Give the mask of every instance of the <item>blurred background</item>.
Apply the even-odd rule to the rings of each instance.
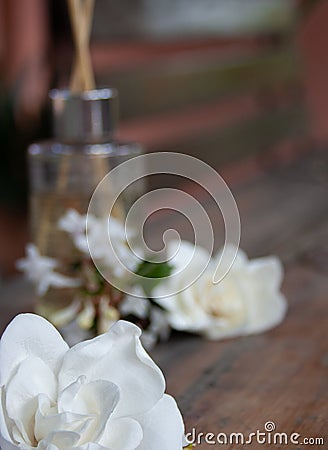
[[[118,139],[140,141],[148,151],[178,151],[196,156],[218,169],[223,176],[228,173],[240,178],[251,177],[250,157],[263,167],[287,163],[308,152],[328,147],[328,2],[309,0],[122,0],[96,0],[91,46],[92,58],[98,86],[115,86],[119,89],[121,123],[117,134]],[[31,142],[51,136],[47,97],[50,88],[67,86],[73,57],[73,46],[66,2],[62,0],[0,0],[0,279],[10,277],[14,272],[14,261],[23,254],[28,235],[27,217],[28,185],[26,162],[26,149]],[[229,182],[234,183],[234,177],[230,175]]]

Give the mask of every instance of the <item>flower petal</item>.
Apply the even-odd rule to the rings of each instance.
[[[64,216],[62,216],[58,222],[58,228],[71,234],[76,235],[84,232],[86,227],[86,215],[82,215],[78,213],[75,209],[69,208],[66,212]]]
[[[10,443],[12,440],[10,436],[8,428],[11,421],[8,416],[6,411],[5,402],[5,394],[3,385],[0,389],[1,406],[0,411],[0,436],[4,442],[4,445],[1,441],[0,444],[1,448],[4,450],[6,445]]]
[[[73,447],[75,448],[71,450],[117,450],[112,448],[106,447],[104,447],[98,443],[90,442],[89,442],[85,444],[77,447]],[[53,450],[51,449],[46,449],[49,450]],[[55,450],[57,450],[56,448]]]
[[[2,450],[17,450],[18,448],[19,447],[10,442],[6,439],[0,434],[0,446]]]
[[[57,413],[56,407],[51,406],[51,402],[47,396],[41,394],[38,398],[38,408],[35,417],[35,425],[34,434],[37,440],[40,441],[44,439],[47,440],[48,436],[55,430],[73,431],[81,436],[84,436],[92,425],[92,422],[95,421],[95,417],[85,415],[81,415],[68,412]]]
[[[283,272],[282,265],[279,259],[274,257],[268,257],[252,261],[249,272],[249,286],[247,291],[248,297],[248,322],[245,332],[248,334],[263,332],[279,324],[285,316],[287,309],[287,303],[285,298],[279,290]]]
[[[174,273],[184,269],[185,269],[187,263],[188,270],[195,273],[195,275],[199,275],[199,267],[206,267],[210,260],[210,255],[208,251],[204,248],[200,246],[196,246],[188,241],[177,241],[173,240],[168,243],[168,257],[169,261],[174,267]]]
[[[142,347],[139,339],[141,332],[137,326],[125,321],[118,321],[108,332],[89,341],[83,342],[71,348],[64,357],[62,368],[59,375],[60,389],[63,389],[78,378],[81,373],[85,374],[89,381],[102,379],[109,381],[117,385],[120,391],[120,401],[114,412],[116,417],[130,415],[143,412],[151,408],[163,395],[165,388],[165,382],[162,372],[150,358]]]
[[[249,265],[251,274],[258,280],[263,280],[269,290],[275,291],[280,289],[283,278],[283,266],[281,262],[277,257],[273,256],[269,256],[255,259],[251,261]]]
[[[225,339],[237,337],[246,334],[246,323],[244,322],[237,324],[232,325],[225,319],[210,319],[207,327],[202,330],[201,334],[208,339],[213,340]]]
[[[135,450],[141,442],[143,438],[143,433],[142,428],[138,422],[134,419],[125,417],[125,418],[114,419],[109,421],[102,437],[98,442],[106,447],[122,450]]]
[[[241,270],[245,268],[249,261],[247,256],[245,252],[241,249],[237,249],[234,245],[227,243],[225,250],[225,255],[226,261],[233,261],[230,271]],[[213,258],[214,267],[213,276],[217,270],[218,266],[220,263],[223,253],[223,249],[220,249],[217,253]]]
[[[80,279],[76,278],[71,278],[56,272],[50,272],[48,278],[49,276],[48,280],[49,286],[61,288],[65,288],[65,287],[69,288],[73,288],[81,286],[82,282]]]
[[[38,357],[44,361],[56,375],[59,370],[63,356],[68,349],[68,346],[62,338],[57,330],[46,320],[34,314],[22,314],[15,317],[6,329],[2,336],[0,344],[0,385],[6,384],[20,363],[27,358],[32,357]]]
[[[137,450],[154,450],[154,447],[163,450],[181,450],[184,440],[184,426],[181,414],[174,399],[166,393],[161,400],[149,411],[148,411],[143,415],[138,416],[137,419],[141,426],[144,434],[142,442],[137,448]]]
[[[172,328],[183,331],[184,330],[192,332],[199,332],[208,327],[209,323],[208,315],[199,301],[197,290],[197,286],[202,280],[202,278],[192,286],[174,296],[158,299],[155,301],[167,310],[167,318]]]
[[[34,424],[35,416],[38,406],[38,394],[43,393],[53,401],[55,400],[57,389],[57,383],[54,375],[47,365],[39,358],[29,358],[21,363],[16,373],[12,378],[6,387],[6,411],[9,417],[16,425],[19,431],[22,435],[27,444],[33,444],[34,440]],[[33,376],[26,376],[29,374],[33,374]]]
[[[173,268],[172,274],[164,281],[160,283],[153,289],[152,294],[153,299],[161,306],[172,311],[175,307],[176,298],[193,287],[194,283],[198,282],[204,273],[211,268],[212,263],[210,254],[205,248],[198,246],[186,241],[170,241],[168,245],[168,259]]]
[[[98,380],[87,383],[84,377],[80,377],[77,381],[64,390],[59,399],[58,407],[59,411],[69,411],[78,415],[93,416],[95,419],[93,423],[94,426],[84,433],[83,438],[89,441],[97,441],[103,433],[108,420],[119,400],[119,391],[117,386],[113,383],[103,380]]]
[[[63,450],[71,450],[77,445],[80,438],[79,434],[71,431],[63,431],[53,431],[49,434],[47,438],[42,441],[46,445],[40,448],[44,448],[45,450],[49,450],[49,446],[54,446],[58,449]]]

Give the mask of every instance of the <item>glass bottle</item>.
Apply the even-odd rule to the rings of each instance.
[[[107,173],[114,167],[132,157],[140,155],[142,147],[135,143],[123,143],[115,141],[113,137],[116,128],[118,113],[118,101],[116,89],[102,88],[75,94],[67,90],[54,90],[50,92],[55,139],[32,144],[28,149],[30,184],[30,222],[32,238],[41,255],[58,259],[61,273],[70,276],[74,274],[74,265],[79,254],[67,233],[59,229],[58,222],[68,209],[73,208],[81,214],[86,214],[89,202],[95,188]],[[38,297],[36,311],[47,317],[71,303],[74,293],[72,289],[66,288],[58,289],[50,288],[43,297]],[[143,192],[143,180],[125,191],[113,209],[112,214],[122,221],[131,205]],[[103,200],[99,202],[99,215],[102,216],[107,213],[108,198],[111,192],[105,192]]]

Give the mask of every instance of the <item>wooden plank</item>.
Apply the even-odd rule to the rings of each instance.
[[[148,148],[151,151],[173,151],[188,154],[199,158],[203,160],[214,167],[218,167],[249,156],[263,153],[288,137],[305,135],[307,129],[306,114],[302,105],[296,104],[282,108],[278,108],[261,113],[252,114],[248,117],[226,127],[227,128],[214,127],[197,132],[197,126],[183,139],[178,139],[174,142],[159,142],[158,145]],[[156,180],[153,180],[152,186],[155,186]]]
[[[207,102],[217,100],[228,95],[239,93],[254,89],[261,90],[280,84],[295,82],[299,76],[296,57],[294,49],[288,47],[251,56],[243,55],[216,61],[211,58],[183,58],[178,61],[146,65],[141,69],[99,75],[98,84],[117,86],[120,94],[121,116],[123,120],[134,117],[155,114],[191,105],[195,106]]]
[[[288,108],[301,101],[300,92],[295,91],[295,86],[287,86],[283,89],[265,91],[251,91],[196,107],[189,107],[182,110],[169,112],[169,113],[132,119],[128,121],[121,122],[117,134],[118,139],[125,141],[138,141],[145,146],[146,151],[169,148],[176,143],[193,140],[196,135],[205,137],[212,134],[217,135],[221,130],[238,125],[238,123],[250,121],[264,113]]]
[[[169,65],[176,60],[183,60],[198,59],[200,56],[206,59],[211,58],[217,61],[224,59],[229,55],[231,56],[246,55],[250,56],[260,52],[276,48],[281,40],[275,36],[270,35],[268,36],[240,36],[213,38],[166,40],[138,40],[134,39],[113,41],[91,40],[91,52],[93,65],[97,74],[134,70],[160,63]]]
[[[187,431],[194,427],[200,432],[226,433],[241,432],[246,435],[257,430],[263,431],[265,422],[272,421],[276,424],[277,432],[298,433],[303,437],[327,437],[328,390],[327,385],[327,350],[324,338],[326,327],[326,318],[327,308],[325,299],[328,286],[327,278],[301,266],[296,266],[288,271],[284,285],[284,291],[289,300],[290,310],[286,321],[278,328],[263,335],[222,342],[209,342],[195,338],[177,338],[170,347],[164,346],[154,351],[154,356],[165,372],[169,391],[176,396],[185,418]],[[233,446],[222,446],[222,448],[237,448]],[[206,444],[196,448],[206,449]],[[254,444],[251,448],[262,448]]]
[[[328,236],[328,204],[326,200],[328,192],[327,183],[321,180],[315,169],[318,165],[324,169],[328,157],[325,153],[317,155],[310,153],[303,160],[286,168],[268,172],[258,160],[260,170],[255,180],[244,182],[232,189],[241,216],[242,238],[241,246],[252,256],[259,256],[275,253],[287,263],[291,263],[305,257],[308,251],[314,247],[317,239],[324,243]],[[161,225],[165,219],[165,229],[174,228],[178,224],[183,239],[187,238],[191,239],[190,231],[180,215],[168,214],[154,215],[149,219],[146,237],[152,245],[161,240],[163,229]],[[218,249],[224,235],[223,222],[217,206],[206,192],[193,184],[188,185],[184,184],[178,188],[183,188],[203,205],[212,221]],[[183,206],[186,211],[192,207],[192,202],[185,201]],[[215,180],[205,180],[215,190]]]
[[[118,3],[114,0],[100,0],[96,3],[94,36],[99,39],[115,39],[119,38],[147,36],[153,39],[169,39],[183,37],[229,35],[255,35],[279,33],[286,33],[294,26],[296,13],[297,12],[295,2],[288,0],[268,0],[264,2],[256,0],[236,0],[232,2],[228,0],[220,1],[204,0],[200,3],[196,0],[164,0],[140,1],[122,0]]]

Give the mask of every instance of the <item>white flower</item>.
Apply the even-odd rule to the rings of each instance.
[[[205,249],[198,247],[193,257],[194,246],[187,242],[181,242],[181,250],[169,261],[174,267],[174,273],[178,273],[185,265],[185,260],[191,258],[187,274],[182,270],[179,276],[168,282],[175,285],[161,284],[154,292],[154,297],[159,304],[167,310],[168,321],[173,328],[198,333],[212,339],[217,339],[262,332],[277,325],[283,320],[287,308],[286,301],[280,290],[283,273],[281,262],[275,257],[267,257],[249,261],[244,253],[240,249],[231,269],[222,281],[217,284],[213,284],[213,277],[221,254],[212,259],[204,272],[197,281],[188,288],[175,295],[163,298],[155,298],[164,295],[167,288],[179,291],[179,285],[184,286],[184,276],[190,277],[190,272],[197,272],[197,268],[209,257]],[[171,244],[169,248],[169,255],[177,246]]]
[[[133,324],[122,321],[117,322],[109,332],[91,340],[80,343],[70,349],[53,326],[43,318],[32,314],[23,314],[16,317],[6,329],[1,339],[0,350],[0,383],[1,395],[0,420],[1,450],[27,449],[50,450],[135,450],[181,450],[183,439],[183,421],[174,399],[165,393],[165,380],[160,370],[146,353],[140,343],[140,330]]]
[[[78,236],[84,234],[85,234],[86,220],[87,216],[79,214],[76,210],[72,209],[68,209],[63,217],[59,220],[58,225],[59,229],[68,232],[74,236]]]
[[[127,244],[127,236],[125,232],[124,226],[119,220],[112,218],[99,219],[91,221],[88,230],[88,240],[89,248],[91,249],[93,258],[101,262],[107,267],[111,269],[114,275],[121,278],[125,273],[126,269],[134,271],[139,261]],[[81,251],[85,245],[81,239],[78,244]],[[122,263],[124,267],[118,264],[118,260]]]
[[[90,257],[90,253],[95,260],[102,265],[110,269],[115,276],[120,278],[125,275],[125,269],[134,271],[140,261],[128,246],[127,239],[133,237],[131,232],[127,235],[123,223],[115,218],[111,217],[98,218],[90,214],[88,217],[88,233],[86,234],[87,215],[80,215],[77,211],[69,209],[66,213],[59,221],[59,227],[71,234],[75,246],[83,253]],[[118,264],[118,259],[123,265]]]
[[[17,260],[16,266],[19,270],[23,271],[29,280],[33,282],[36,286],[38,295],[44,295],[47,291],[49,287],[68,288],[73,288],[81,285],[80,279],[76,279],[65,276],[54,271],[55,268],[58,267],[58,263],[57,259],[41,256],[37,248],[34,244],[28,244],[26,247],[26,251],[27,257]]]

